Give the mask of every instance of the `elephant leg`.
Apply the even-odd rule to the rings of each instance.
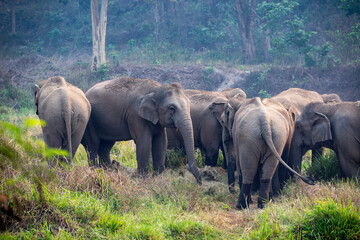
[[[275,173],[276,169],[278,165],[278,161],[276,157],[272,154],[265,159],[263,166],[262,167],[260,182],[260,185],[258,201],[258,206],[259,208],[263,208],[265,203],[269,201],[269,194],[271,185],[271,181]]]
[[[213,167],[216,167],[217,166],[217,162],[219,153],[219,150],[212,149],[210,150],[205,150],[205,165]]]
[[[250,202],[251,198],[251,184],[242,184],[238,200],[236,207],[236,208],[240,209],[244,209],[248,207],[249,207]]]
[[[223,151],[224,159],[224,164],[225,162],[227,166],[226,166],[228,177],[228,184],[230,193],[234,193],[235,191],[235,172],[237,168],[236,167],[236,158],[234,154],[235,153],[234,150],[233,142],[231,141],[226,141],[228,142],[224,143],[225,147],[222,147]],[[241,174],[239,174],[239,187],[241,187],[242,178],[241,180]]]
[[[253,181],[252,188],[252,193],[256,193],[259,189],[260,185],[260,170],[258,170],[257,169],[256,174]]]
[[[222,153],[223,159],[223,168],[226,169],[227,169],[228,162],[227,157],[225,153],[225,151],[223,147],[223,145],[221,145],[220,148]]]
[[[101,166],[105,168],[110,168],[111,166],[110,152],[115,143],[115,141],[109,141],[101,140],[100,143],[98,151],[99,159],[100,166]]]
[[[160,133],[152,137],[152,154],[153,164],[153,168],[155,172],[160,173],[164,171],[165,167],[166,150],[167,142],[167,138],[165,129],[162,129]]]
[[[74,157],[79,146],[84,133],[84,128],[79,128],[73,133],[72,134],[72,157]]]
[[[350,177],[348,178],[354,177],[358,178],[360,181],[360,165],[359,161],[360,157],[360,147],[359,149],[357,145],[356,147],[352,144],[351,144],[344,146],[342,145],[340,149],[338,150],[337,155],[341,169],[345,177]]]
[[[279,171],[279,167],[280,167],[279,165],[276,169],[272,179],[272,188],[270,188],[270,191],[271,197],[274,196],[278,196],[280,193],[280,188]]]
[[[81,143],[84,147],[87,153],[88,159],[88,163],[90,167],[94,166],[95,167],[99,167],[97,160],[97,156],[100,143],[100,140],[97,135],[93,126],[90,121],[89,121],[81,141]]]
[[[269,191],[271,184],[271,179],[261,179],[260,181],[260,185],[258,201],[258,208],[262,209],[263,207],[264,209],[264,204],[268,202],[269,200]]]
[[[138,168],[138,172],[140,175],[144,175],[148,174],[150,165],[150,160],[152,140],[150,133],[144,133],[144,134],[141,138],[135,139],[136,149],[137,164]]]
[[[61,136],[58,132],[50,132],[46,130],[44,132],[43,130],[44,141],[49,148],[62,149],[63,141],[62,137]],[[54,159],[48,159],[48,162],[51,167],[55,166],[57,161],[56,158],[52,158]],[[61,158],[59,158],[62,160],[65,160]],[[66,148],[65,150],[67,150]]]
[[[238,154],[236,155],[240,156],[240,167],[242,175],[242,184],[240,189],[239,200],[238,198],[237,208],[246,208],[250,204],[251,198],[251,193],[252,185],[258,168],[259,162],[256,160],[260,157],[258,152],[256,151],[251,151],[251,147],[250,147],[246,145],[242,146],[239,146],[237,150]]]
[[[235,191],[235,174],[236,168],[235,159],[231,158],[233,159],[229,159],[229,162],[227,167],[228,179],[228,184],[230,193],[234,193]],[[242,180],[240,182],[240,178],[242,178],[242,176],[240,174],[239,179],[239,185],[241,184]]]

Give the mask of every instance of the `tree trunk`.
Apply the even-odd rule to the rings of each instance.
[[[253,38],[253,27],[254,23],[255,15],[256,0],[242,0],[235,0],[236,9],[238,22],[240,31],[240,34],[242,42],[242,46],[245,58],[245,62],[250,63],[248,62],[252,62],[255,58],[255,48]]]
[[[271,49],[271,41],[269,33],[269,29],[266,29],[265,31],[264,48],[265,58],[266,62],[269,62],[270,60],[269,52]]]
[[[107,12],[108,0],[101,0],[101,8],[100,17],[99,19],[98,0],[91,0],[91,6],[92,26],[93,48],[92,62],[91,66],[91,70],[94,71],[98,69],[101,65],[106,63],[105,48],[106,31],[107,17]]]

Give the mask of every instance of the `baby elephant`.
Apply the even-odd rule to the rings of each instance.
[[[82,138],[90,116],[91,108],[90,104],[82,90],[66,82],[64,78],[59,76],[55,76],[35,84],[35,96],[36,114],[47,123],[42,128],[44,140],[47,146],[53,148],[59,148],[69,151],[70,159],[74,156]]]

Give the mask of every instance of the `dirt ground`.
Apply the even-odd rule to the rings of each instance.
[[[318,68],[263,66],[234,66],[191,64],[161,65],[139,64],[132,62],[127,62],[114,66],[110,66],[105,73],[107,79],[115,78],[121,76],[129,76],[137,78],[150,78],[162,83],[178,82],[185,88],[209,90],[222,90],[228,87],[239,87],[243,89],[249,97],[258,96],[273,96],[282,91],[292,87],[297,87],[316,91],[320,93],[337,93],[343,100],[350,101],[360,100],[360,64],[348,66],[336,66],[328,68]],[[58,75],[64,76],[66,80],[80,87],[85,91],[90,87],[101,79],[90,72],[88,68],[90,56],[84,55],[68,58],[56,56],[49,58],[37,55],[33,55],[12,59],[0,59],[0,87],[6,84],[11,84],[24,89],[28,89],[32,87],[35,82],[41,79],[46,79],[51,76]]]

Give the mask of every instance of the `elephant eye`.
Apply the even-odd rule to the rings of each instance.
[[[168,107],[170,111],[175,112],[176,108],[174,105],[171,105]]]
[[[318,122],[318,120],[316,120],[312,123],[312,127],[314,127]]]

